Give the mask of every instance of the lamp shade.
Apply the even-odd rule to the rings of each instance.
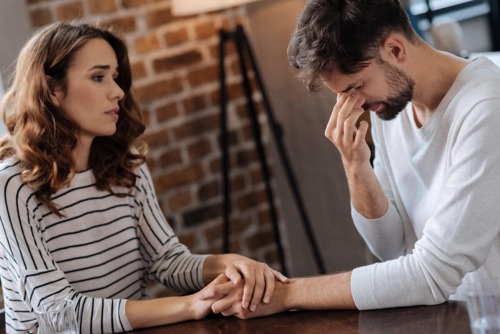
[[[220,10],[228,8],[242,5],[248,3],[257,1],[259,0],[172,0],[172,11],[173,15],[179,16],[184,15],[190,15],[203,13]]]

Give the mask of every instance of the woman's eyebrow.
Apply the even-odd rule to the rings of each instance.
[[[92,67],[88,70],[91,71],[95,69],[98,69],[107,70],[111,69],[111,66],[109,65],[96,65]],[[117,73],[119,69],[118,65],[115,69],[115,70]]]

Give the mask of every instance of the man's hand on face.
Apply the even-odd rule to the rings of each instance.
[[[369,163],[370,155],[370,150],[365,140],[369,126],[367,122],[362,121],[357,129],[356,124],[364,111],[362,107],[366,100],[355,92],[348,92],[346,93],[339,93],[337,97],[337,102],[334,107],[325,131],[325,136],[336,146],[340,153],[345,167],[349,169]]]

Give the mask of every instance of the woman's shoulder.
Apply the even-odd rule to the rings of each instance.
[[[7,181],[8,180],[17,177],[20,181],[20,175],[23,170],[21,163],[19,160],[11,157],[0,161],[0,180],[2,183]]]
[[[32,192],[31,188],[27,187],[25,183],[22,181],[21,174],[24,170],[21,163],[18,159],[12,158],[7,158],[7,159],[0,161],[0,183],[1,191],[9,193],[15,192],[17,193],[21,188],[23,192],[28,191],[27,195]]]

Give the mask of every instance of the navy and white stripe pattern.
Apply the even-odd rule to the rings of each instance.
[[[0,202],[0,271],[5,301],[7,333],[37,333],[37,319],[33,310],[43,302],[59,298],[69,298],[76,301],[77,314],[81,333],[102,333],[123,332],[131,329],[125,314],[126,299],[145,299],[145,282],[156,278],[170,288],[186,292],[198,290],[204,286],[202,274],[205,256],[193,255],[181,244],[162,214],[157,201],[149,172],[145,164],[137,169],[137,183],[128,196],[118,197],[95,188],[95,179],[91,169],[77,174],[69,187],[54,194],[53,198],[66,217],[59,217],[51,212],[37,200],[31,188],[21,182],[20,174],[23,170],[15,159],[8,159],[0,163],[0,188],[2,195]],[[125,194],[129,189],[122,189]]]

